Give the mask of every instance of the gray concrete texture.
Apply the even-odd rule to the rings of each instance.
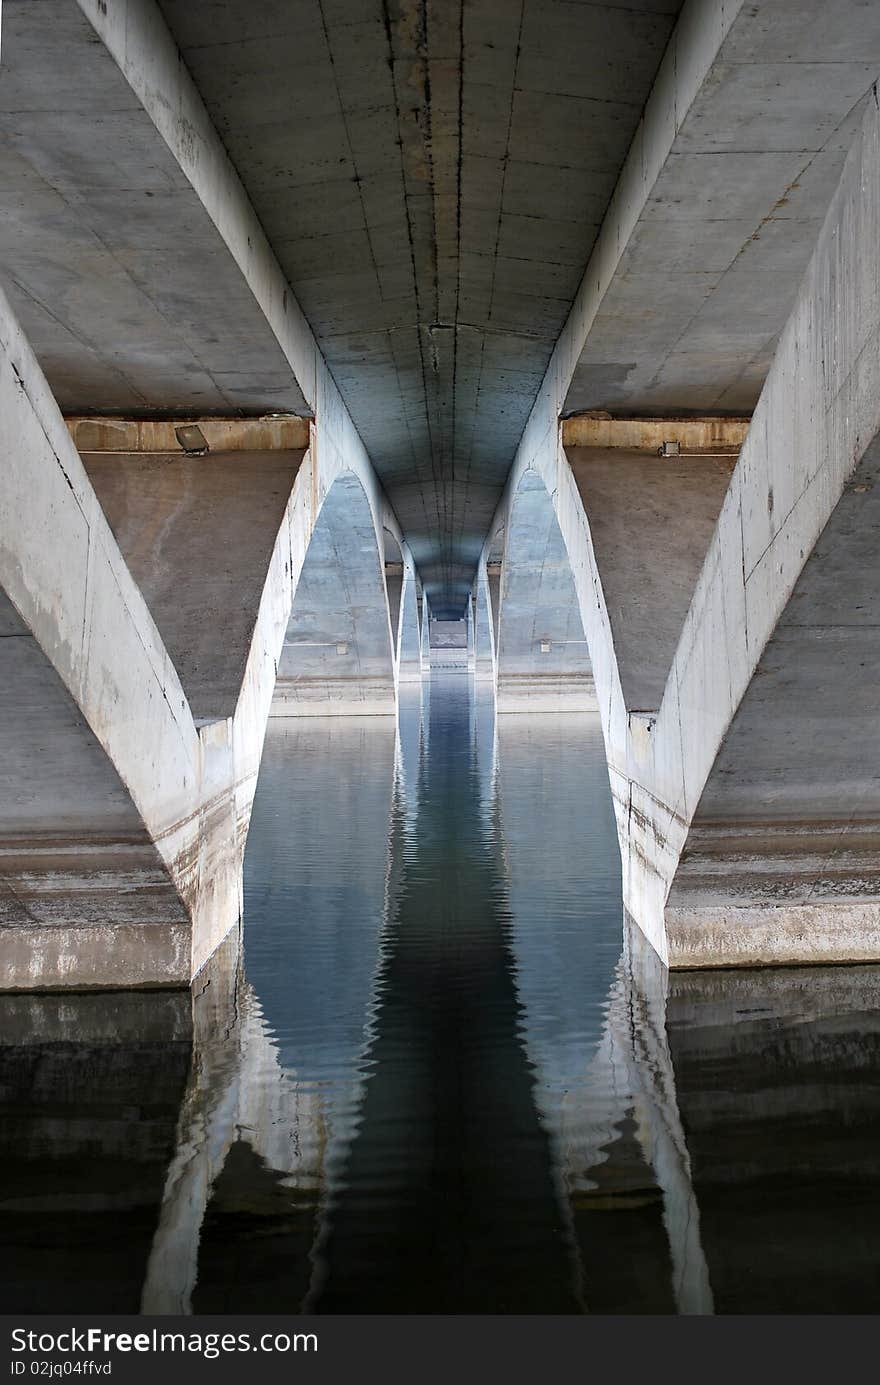
[[[712,63],[711,73],[687,111],[680,113],[675,138],[623,250],[576,366],[564,409],[606,408],[635,413],[735,413],[753,410],[861,118],[863,100],[880,72],[880,8],[870,0],[764,0],[759,4],[724,6],[728,29]],[[683,14],[679,33],[686,44],[699,7],[691,3]]]
[[[757,6],[689,0],[680,13],[677,0],[577,5],[558,0],[397,3],[310,0],[126,1],[108,11],[94,0],[6,0],[0,99],[0,168],[5,189],[0,254],[10,293],[61,402],[68,408],[241,410],[317,407],[314,354],[304,339],[292,354],[273,314],[304,310],[395,508],[437,614],[461,614],[500,490],[569,310],[592,283],[600,300],[564,407],[739,411],[754,404],[880,60],[880,17],[871,0],[764,0]],[[644,170],[644,204],[616,248],[617,265],[610,279],[598,229],[630,166]],[[291,288],[265,293],[272,251]],[[191,156],[213,140],[209,186]],[[187,68],[217,130],[192,105]],[[673,128],[667,140],[665,98],[674,87]],[[688,81],[706,63],[705,80]]]
[[[119,775],[64,684],[4,592],[0,588],[0,989],[23,989],[48,977],[59,987],[88,985],[94,976],[93,956],[101,956],[100,970],[106,982],[126,985],[161,972],[185,976],[190,950],[190,919],[167,869]]]
[[[62,408],[69,412],[264,412],[269,409],[308,410],[304,395],[211,217],[85,14],[71,0],[6,0],[2,13],[3,45],[0,72],[0,269],[6,289]]]
[[[270,559],[304,452],[300,451],[210,453],[206,456],[160,453],[83,453],[83,461],[122,554],[143,595],[176,668],[196,721],[231,717],[236,709]]]
[[[608,613],[623,696],[628,710],[656,710],[659,706],[678,641],[735,462],[735,457],[664,457],[636,451],[570,447],[566,451],[589,520],[594,552]]]
[[[359,479],[351,472],[336,480],[319,513],[300,574],[281,655],[272,706],[272,716],[347,714],[396,714],[395,654],[383,562],[368,501]]]
[[[591,711],[596,709],[594,681],[569,557],[549,493],[539,473],[526,471],[514,497],[505,532],[506,546],[500,581],[496,657],[497,704],[499,712],[547,710]]]
[[[575,6],[554,0],[405,3],[289,3],[267,0],[196,4],[169,1],[160,7],[402,521],[427,588],[460,612],[522,428],[579,280],[679,7],[678,0]],[[7,0],[5,99],[6,186],[22,189],[4,258],[16,307],[65,406],[230,408],[298,407],[276,343],[260,333],[246,286],[235,280],[215,229],[130,89],[73,4]],[[102,323],[131,323],[131,341],[103,336]]]

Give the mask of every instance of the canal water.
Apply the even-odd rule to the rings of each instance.
[[[399,718],[271,721],[246,855],[244,923],[188,993],[0,997],[0,1298],[4,1311],[563,1313],[875,1312],[880,1290],[880,968],[666,974],[621,915],[620,864],[598,719],[588,715],[498,717],[467,676],[450,671],[403,697]]]

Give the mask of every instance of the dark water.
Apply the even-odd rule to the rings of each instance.
[[[618,853],[597,718],[494,716],[464,675],[447,674],[403,701],[399,730],[383,719],[271,722],[248,847],[244,939],[231,937],[191,997],[186,994],[0,998],[0,1278],[5,1311],[651,1313],[876,1311],[880,1286],[880,968],[667,975],[622,921]]]

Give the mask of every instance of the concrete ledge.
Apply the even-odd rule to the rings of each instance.
[[[876,897],[862,901],[821,901],[774,907],[750,906],[737,907],[729,902],[691,907],[667,904],[665,917],[669,965],[673,970],[709,968],[750,968],[758,966],[848,964],[876,961],[880,954],[880,901]]]
[[[211,450],[223,452],[244,451],[256,452],[286,450],[303,450],[309,447],[309,421],[293,414],[258,418],[175,418],[146,420],[117,417],[67,417],[65,421],[73,441],[80,452],[159,453],[177,454],[182,450],[175,431],[178,427],[195,425],[201,430]]]
[[[669,418],[659,419],[615,418],[608,415],[593,414],[566,418],[561,423],[563,447],[591,447],[657,451],[665,442],[672,441],[679,443],[682,452],[708,453],[712,451],[738,452],[748,433],[750,418]]]
[[[182,923],[100,923],[93,925],[30,923],[8,927],[0,926],[0,989],[7,992],[42,990],[145,989],[189,986],[191,973],[191,926],[188,919]]]
[[[546,712],[598,712],[598,703],[594,681],[589,676],[543,675],[519,675],[507,675],[499,679],[496,691],[496,711],[500,714]]]
[[[278,678],[269,715],[276,717],[379,716],[396,716],[397,706],[393,682],[344,679],[289,680]]]

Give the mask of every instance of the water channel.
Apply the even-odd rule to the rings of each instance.
[[[466,675],[448,672],[402,698],[398,727],[387,718],[278,720],[270,723],[246,859],[245,922],[200,977],[193,993],[0,997],[0,1271],[4,1312],[170,1312],[684,1313],[876,1311],[880,1282],[880,967],[666,974],[621,916],[620,865],[598,718],[575,715],[499,717]]]

